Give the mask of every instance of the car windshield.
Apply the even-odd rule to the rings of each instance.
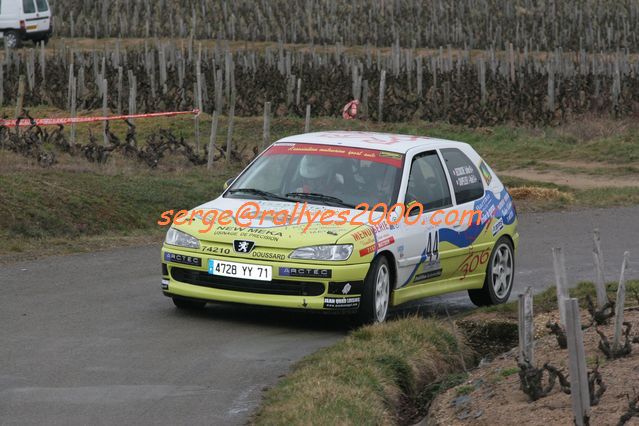
[[[280,143],[272,146],[239,177],[229,189],[225,196],[230,198],[263,199],[298,201],[331,206],[354,207],[361,203],[368,203],[371,208],[378,203],[392,204],[396,197],[403,164],[403,155],[391,152],[331,145],[320,145],[297,143]]]

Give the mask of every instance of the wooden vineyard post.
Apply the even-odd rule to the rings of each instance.
[[[215,146],[217,137],[218,124],[219,120],[219,114],[216,109],[213,114],[212,124],[208,150],[207,167],[208,170],[212,170],[214,159]]]
[[[118,115],[122,114],[122,102],[123,80],[123,68],[120,66],[118,69],[117,91],[117,113]]]
[[[311,105],[307,103],[306,107],[305,124],[305,128],[304,132],[307,133],[311,132],[310,131],[310,127],[311,109]]]
[[[21,114],[23,109],[23,105],[25,92],[25,79],[24,75],[20,75],[19,78],[17,98],[16,103],[15,118],[17,119]]]
[[[226,149],[226,159],[227,163],[231,163],[231,153],[233,148],[232,139],[234,120],[236,97],[235,87],[233,87],[231,94],[230,107],[228,121],[228,127]]]
[[[569,365],[571,396],[574,419],[575,424],[579,426],[587,425],[590,414],[590,398],[583,338],[578,301],[576,298],[568,298],[562,301],[563,309],[566,315],[566,331],[569,361]]]
[[[0,107],[2,107],[4,103],[4,64],[0,62]]]
[[[383,120],[383,107],[384,97],[386,78],[386,70],[382,70],[381,74],[379,90],[379,94],[378,117],[378,121],[381,123]]]
[[[519,295],[519,319],[518,323],[519,337],[519,362],[523,364],[534,366],[534,334],[533,311],[533,300],[531,287],[527,287],[525,293]]]
[[[129,102],[128,106],[129,114],[137,114],[137,107],[136,103],[137,95],[137,84],[136,77],[131,70],[128,71],[129,93]],[[133,123],[133,119],[131,119],[130,122]]]
[[[486,69],[485,62],[482,56],[479,60],[479,77],[481,97],[481,106],[486,105],[487,101],[486,78]]]
[[[102,101],[103,116],[106,117],[108,113],[107,97],[108,95],[108,83],[106,78],[102,78],[102,87],[103,103]],[[108,143],[108,140],[106,132],[107,128],[107,122],[106,119],[103,123],[103,140],[105,147]]]
[[[613,352],[618,351],[621,346],[622,329],[624,312],[625,298],[625,270],[626,270],[629,258],[629,251],[624,252],[616,298],[615,311],[615,319],[614,336],[612,348]]]
[[[77,114],[77,78],[73,76],[71,87],[71,118],[75,118]],[[76,141],[76,124],[74,121],[71,125],[71,130],[70,137],[72,146]]]
[[[262,150],[266,149],[270,144],[270,133],[271,111],[271,103],[266,101],[264,108],[263,136],[262,145]]]
[[[200,154],[199,153],[200,149],[200,136],[199,121],[200,123],[199,116],[201,114],[196,114],[194,118],[194,128],[196,144],[196,153]],[[194,107],[198,109],[199,103],[199,97],[198,84],[194,83],[193,91],[194,95]]]
[[[557,298],[557,300],[560,313],[561,323],[564,328],[566,327],[566,315],[563,301],[569,298],[566,274],[564,253],[561,248],[552,248],[553,258],[553,262],[555,275]]]
[[[605,284],[604,271],[604,265],[603,254],[601,249],[599,229],[594,229],[593,234],[593,240],[594,244],[593,253],[593,258],[595,266],[596,275],[595,280],[595,284],[597,300],[597,308],[601,311],[608,301]]]
[[[368,80],[363,80],[362,85],[362,92],[361,113],[361,117],[365,119],[368,119],[369,113],[369,105],[368,107],[369,99],[369,89]]]

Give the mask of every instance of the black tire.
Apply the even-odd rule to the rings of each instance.
[[[379,323],[384,322],[387,316],[390,303],[390,296],[393,286],[391,270],[387,260],[384,256],[378,256],[372,263],[365,279],[358,314],[358,321],[363,324]],[[378,291],[378,280],[382,280],[387,279],[387,291]],[[386,278],[380,276],[384,274]]]
[[[505,303],[509,297],[513,287],[515,271],[515,259],[513,245],[508,237],[502,237],[495,243],[488,262],[483,288],[479,289],[472,289],[467,291],[473,304],[480,307]],[[505,261],[495,262],[498,255]],[[501,271],[493,271],[496,266],[502,267]],[[508,253],[509,261],[504,259],[505,253]],[[510,272],[508,275],[508,262],[510,266]]]
[[[174,304],[178,309],[191,310],[199,310],[204,308],[206,302],[174,296],[172,298]]]
[[[5,45],[9,48],[20,48],[22,44],[22,40],[20,35],[18,32],[14,31],[8,31],[4,33],[4,41]]]
[[[49,36],[45,36],[40,38],[34,39],[33,40],[34,45],[39,46],[37,45],[41,42],[44,42],[45,45],[47,45],[49,41]]]

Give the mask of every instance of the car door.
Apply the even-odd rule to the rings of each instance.
[[[465,215],[465,219],[460,221],[456,226],[442,230],[440,240],[464,250],[467,254],[457,262],[456,274],[459,279],[468,281],[468,285],[475,285],[477,280],[483,281],[483,277],[492,246],[491,240],[483,239],[479,242],[479,236],[483,232],[485,221],[489,218],[485,218],[480,214],[473,214],[482,209],[480,201],[484,198],[485,192],[480,172],[467,155],[458,148],[442,148],[440,152],[446,166],[446,170],[450,179],[454,197],[454,207],[459,213],[460,218]]]
[[[50,8],[47,0],[35,0],[36,7],[37,11],[36,17],[38,20],[36,21],[38,26],[37,31],[46,31],[50,29]]]
[[[19,0],[22,4],[22,13],[21,20],[25,20],[25,28],[27,33],[33,32],[38,30],[38,21],[37,10],[35,0]]]
[[[400,198],[406,207],[406,221],[402,221],[400,225],[403,229],[399,233],[402,237],[400,243],[402,254],[398,260],[398,265],[400,269],[398,288],[409,285],[426,284],[451,278],[455,272],[452,266],[457,263],[454,259],[462,255],[450,245],[442,244],[441,237],[442,225],[433,224],[431,218],[435,215],[445,215],[453,206],[450,187],[440,156],[436,150],[429,150],[414,155],[411,161],[407,184],[404,194]]]

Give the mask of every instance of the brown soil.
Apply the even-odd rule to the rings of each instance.
[[[557,166],[567,168],[572,168],[592,170],[601,169],[606,169],[615,170],[625,168],[630,166],[633,167],[639,167],[639,164],[634,163],[626,164],[621,166],[608,163],[598,162],[594,162],[574,160],[544,160],[543,163],[554,166]]]
[[[639,177],[635,175],[611,177],[576,173],[569,173],[556,170],[538,170],[530,168],[521,168],[523,169],[509,170],[500,173],[504,176],[509,176],[533,181],[546,182],[567,186],[577,189],[587,189],[611,187],[634,187],[639,186]]]
[[[516,359],[517,353],[516,348],[479,367],[470,373],[468,381],[439,395],[431,406],[429,416],[422,424],[429,425],[498,425],[507,424],[530,425],[573,425],[570,395],[562,393],[557,384],[550,395],[533,402],[521,391]],[[588,328],[584,333],[585,349],[589,370],[593,368],[598,357],[600,361],[599,371],[607,388],[598,405],[591,408],[590,425],[616,425],[620,416],[628,410],[627,396],[639,391],[639,344],[633,344],[632,353],[627,357],[608,361],[598,347],[600,339],[593,328]],[[567,351],[559,349],[556,340],[545,331],[544,324],[550,319],[557,320],[559,314],[555,312],[535,317],[537,339],[535,347],[535,362],[540,368],[546,361],[568,374]],[[637,335],[639,330],[639,311],[626,309],[625,319],[634,325],[632,334]],[[614,328],[610,325],[599,327],[611,339]],[[639,418],[635,417],[625,425],[639,425]],[[588,318],[584,315],[581,323],[586,323]]]

